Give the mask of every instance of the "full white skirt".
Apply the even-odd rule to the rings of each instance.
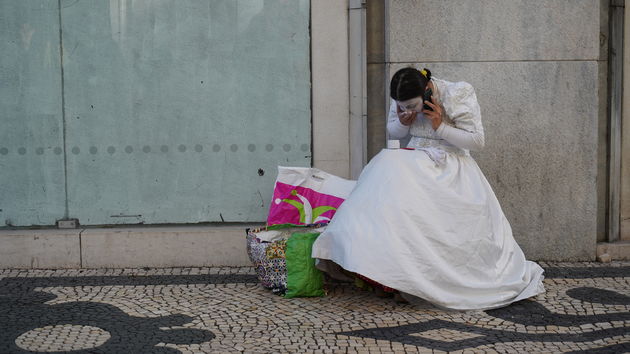
[[[330,224],[315,242],[312,254],[314,258],[331,260],[345,269],[365,276],[384,285],[426,300],[441,307],[460,310],[485,309],[500,307],[544,292],[542,267],[527,260],[513,237],[511,228],[488,182],[472,157],[448,153],[444,164],[437,165],[424,151],[396,150],[382,150],[364,169],[352,193],[339,209]]]

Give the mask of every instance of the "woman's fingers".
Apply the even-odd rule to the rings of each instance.
[[[407,125],[407,112],[399,112],[398,114],[399,120],[403,125]]]
[[[401,111],[400,108],[397,108],[398,112],[397,113],[399,120],[403,125],[406,125],[406,122],[408,113],[406,112]]]
[[[424,103],[431,108],[431,110],[427,109],[423,109],[424,116],[431,120],[432,127],[435,131],[441,125],[443,116],[443,109],[441,104],[437,96],[433,95],[432,94],[431,101],[424,101]]]
[[[423,102],[434,110],[432,111],[436,111],[440,110],[441,112],[441,107],[438,105],[437,105],[430,101],[425,101]]]
[[[441,108],[439,111],[438,108],[440,106],[436,106],[431,103],[430,103],[433,109],[434,110],[429,110],[427,109],[423,110],[424,115],[427,119],[431,120],[432,127],[435,131],[441,125],[442,121]],[[428,100],[427,103],[429,103]]]
[[[399,119],[403,125],[407,125],[405,126],[412,124],[415,119],[416,119],[417,113],[418,112],[401,112],[403,113],[399,114]]]
[[[430,119],[433,119],[438,117],[442,114],[441,113],[436,111],[435,109],[433,110],[424,109],[422,112],[424,113],[424,116]]]

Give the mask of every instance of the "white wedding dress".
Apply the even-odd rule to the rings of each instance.
[[[365,167],[354,190],[338,210],[329,225],[313,245],[312,257],[335,262],[348,271],[357,273],[406,294],[421,298],[441,307],[462,310],[497,308],[544,292],[542,267],[527,260],[513,237],[511,228],[489,184],[468,150],[483,147],[483,129],[476,96],[472,87],[464,82],[455,83],[433,79],[435,90],[448,116],[437,131],[433,131],[429,120],[419,116],[410,128],[402,125],[397,119],[395,102],[392,102],[388,124],[389,135],[400,138],[409,132],[412,136],[408,146],[417,150],[383,150]]]

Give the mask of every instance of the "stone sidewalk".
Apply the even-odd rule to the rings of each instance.
[[[283,299],[258,286],[253,268],[206,268],[75,270],[0,270],[0,353],[75,351],[79,353],[149,353],[274,352],[355,353],[384,352],[390,353],[443,352],[533,353],[538,352],[630,352],[630,262],[617,262],[609,264],[589,263],[540,263],[546,270],[546,294],[497,310],[460,312],[440,310],[426,303],[418,305],[399,304],[390,299],[383,299],[347,284],[330,284],[328,297],[320,298]]]

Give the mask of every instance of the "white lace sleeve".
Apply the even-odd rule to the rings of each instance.
[[[443,122],[436,131],[439,136],[452,144],[464,149],[474,150],[478,150],[484,147],[485,143],[484,131],[481,121],[480,109],[474,89],[471,85],[465,82],[450,83],[446,89],[446,93],[442,95],[445,112],[448,117],[447,122]]]

